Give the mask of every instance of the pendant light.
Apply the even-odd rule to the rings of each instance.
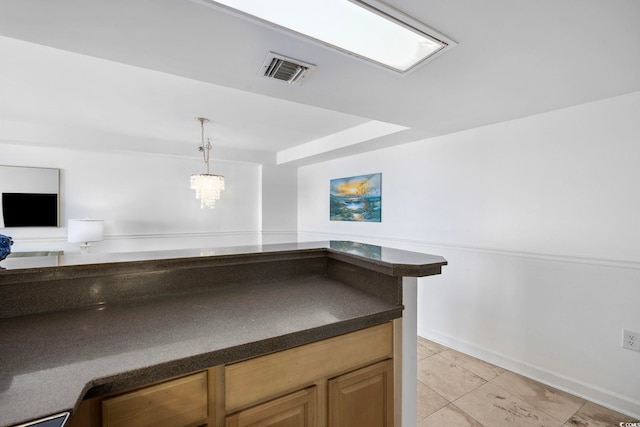
[[[214,208],[215,202],[220,199],[220,192],[225,189],[225,178],[221,175],[211,174],[209,164],[210,160],[211,140],[207,139],[205,145],[204,130],[204,124],[210,121],[208,118],[198,117],[195,119],[200,122],[201,132],[201,143],[199,150],[203,155],[203,159],[206,166],[206,174],[195,174],[191,175],[190,188],[195,191],[196,199],[200,200],[201,204],[201,208]]]

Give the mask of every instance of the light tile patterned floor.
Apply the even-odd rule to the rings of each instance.
[[[493,365],[419,337],[418,342],[418,427],[608,427],[619,426],[621,422],[639,422],[629,417]]]

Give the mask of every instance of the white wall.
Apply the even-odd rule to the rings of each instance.
[[[92,252],[115,252],[193,247],[213,247],[261,243],[262,218],[265,211],[269,219],[282,208],[294,213],[273,227],[271,220],[267,221],[267,228],[278,230],[289,236],[295,233],[295,198],[273,204],[268,199],[263,203],[263,168],[260,163],[237,161],[213,161],[212,170],[226,177],[226,189],[213,210],[201,208],[189,186],[189,176],[203,169],[202,159],[195,155],[191,158],[165,155],[144,155],[132,152],[102,152],[34,146],[14,142],[0,141],[0,164],[18,166],[60,168],[61,228],[0,228],[0,233],[12,236],[15,241],[12,251],[49,250],[64,250],[68,253],[79,251],[78,245],[66,242],[66,223],[69,218],[99,218],[105,220],[105,241],[93,245]],[[276,173],[283,179],[288,178],[286,188],[295,190],[295,170],[279,169],[275,171],[267,165],[267,179]],[[279,236],[275,233],[270,237],[276,241]]]
[[[278,165],[274,163],[264,161],[262,165],[262,240],[264,244],[278,243],[294,241],[297,239],[297,168],[289,165]]]
[[[636,188],[640,179],[640,119],[640,92],[632,94],[364,154],[300,168],[298,174],[298,233],[301,240],[337,238],[358,240],[443,255],[450,261],[441,276],[419,279],[419,334],[588,398],[636,417],[640,417],[640,353],[620,348],[622,327],[640,332],[640,191]],[[382,171],[383,192],[382,223],[330,222],[329,215],[329,179]]]

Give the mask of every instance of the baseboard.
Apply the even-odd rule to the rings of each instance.
[[[566,376],[560,373],[551,371],[522,362],[488,349],[436,331],[430,331],[418,330],[418,335],[424,338],[469,355],[550,386],[624,414],[640,421],[640,402],[604,389],[594,386]]]

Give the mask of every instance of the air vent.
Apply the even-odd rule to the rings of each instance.
[[[315,65],[274,53],[270,52],[263,64],[259,74],[264,77],[279,80],[286,83],[300,85],[311,74],[315,67]]]

